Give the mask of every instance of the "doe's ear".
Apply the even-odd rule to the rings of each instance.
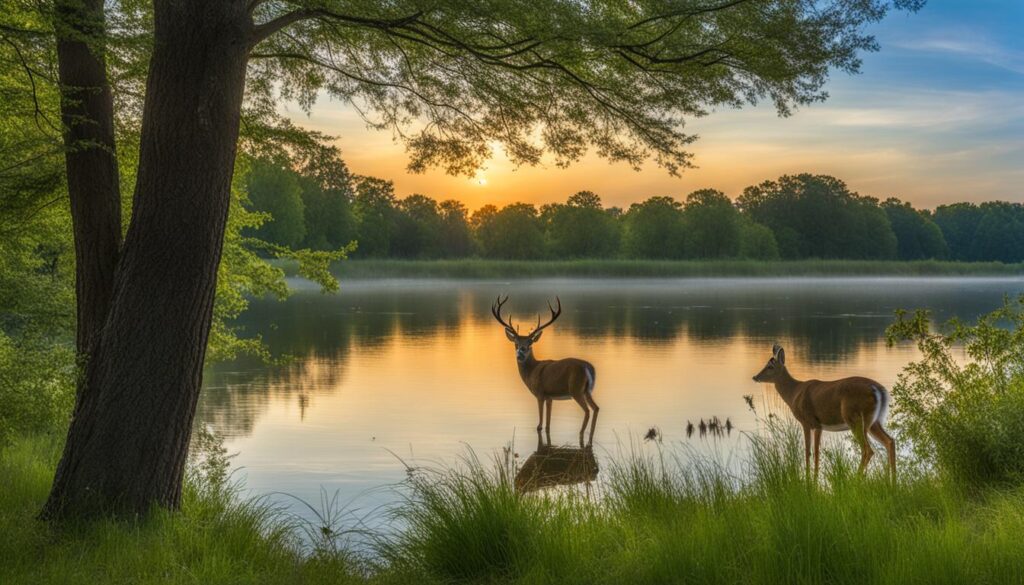
[[[777,360],[780,365],[785,365],[785,353],[783,348],[779,347],[776,356]]]
[[[543,332],[544,331],[537,331],[531,334],[531,339],[534,343],[535,342],[539,340]]]
[[[515,342],[517,337],[515,333],[511,330],[506,328],[505,331],[507,338],[511,341]]]

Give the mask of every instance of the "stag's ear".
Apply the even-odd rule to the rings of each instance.
[[[779,347],[777,352],[776,354],[776,358],[779,364],[784,366],[785,364],[785,353],[783,348]]]
[[[515,342],[517,337],[516,333],[510,329],[506,328],[505,331],[507,338],[511,341]]]
[[[539,340],[543,332],[542,330],[534,331],[531,335],[531,341],[535,342]]]

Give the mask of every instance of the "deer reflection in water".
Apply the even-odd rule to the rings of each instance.
[[[574,485],[584,483],[589,487],[590,483],[596,480],[599,470],[591,444],[581,448],[564,446],[556,447],[543,440],[539,432],[537,450],[525,460],[515,476],[515,487],[518,492],[527,493],[550,487]]]

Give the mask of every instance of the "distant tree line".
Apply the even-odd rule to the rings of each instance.
[[[576,192],[564,202],[536,206],[525,203],[484,206],[472,213],[458,200],[436,200],[420,193],[398,199],[390,181],[350,174],[341,161],[333,161],[330,171],[308,176],[270,161],[257,161],[248,175],[248,190],[251,207],[272,217],[257,230],[259,238],[293,248],[332,249],[357,240],[356,258],[457,258],[474,256],[501,259],[642,258],[673,259],[736,258],[765,259],[935,259],[1024,262],[1024,205],[1009,202],[961,203],[940,206],[934,211],[920,210],[895,198],[881,200],[852,192],[839,178],[807,174],[783,177],[746,188],[734,202],[719,190],[703,189],[689,194],[683,202],[667,196],[655,196],[624,209],[604,206],[598,194],[588,191]]]

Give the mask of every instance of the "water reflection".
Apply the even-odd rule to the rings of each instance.
[[[739,336],[799,338],[809,340],[808,351],[814,359],[854,350],[865,340],[874,341],[898,308],[929,307],[941,318],[955,315],[976,315],[993,307],[993,296],[1021,288],[1019,280],[969,279],[808,279],[762,280],[722,279],[707,281],[663,281],[625,285],[617,281],[529,281],[525,283],[391,282],[349,284],[338,296],[301,292],[286,303],[259,301],[238,321],[243,330],[260,334],[274,352],[309,357],[335,357],[354,341],[365,347],[374,347],[397,335],[412,338],[428,338],[440,333],[454,333],[468,321],[487,320],[494,292],[516,291],[515,306],[511,308],[516,320],[530,324],[555,293],[560,294],[568,309],[558,326],[584,338],[627,337],[651,342],[670,341],[683,336],[699,341],[715,341]]]
[[[524,461],[516,474],[514,482],[517,492],[526,493],[552,487],[574,485],[584,483],[588,485],[597,479],[599,471],[598,464],[591,444],[584,447],[554,446],[542,439],[539,432],[537,450]]]
[[[339,352],[335,358],[323,358],[319,357],[297,358],[285,365],[274,366],[253,360],[241,360],[229,365],[225,364],[209,369],[205,374],[203,395],[197,406],[197,420],[212,427],[226,437],[250,435],[258,419],[274,402],[294,402],[298,409],[300,421],[304,421],[308,410],[315,407],[317,395],[331,392],[340,385],[345,373],[345,360],[340,357],[343,353]]]
[[[930,307],[938,320],[956,315],[969,320],[998,306],[1004,294],[1024,291],[1021,279],[818,279],[759,280],[723,279],[658,281],[538,280],[512,282],[390,281],[345,283],[338,296],[303,289],[287,302],[257,301],[238,322],[246,334],[260,335],[274,354],[293,357],[289,363],[271,366],[247,359],[208,368],[196,420],[231,438],[228,446],[245,472],[248,485],[261,492],[281,491],[316,499],[321,486],[349,497],[404,477],[395,456],[442,460],[470,446],[482,455],[500,448],[518,431],[535,429],[536,401],[523,390],[511,346],[489,312],[496,294],[512,294],[508,307],[519,322],[532,323],[557,293],[562,299],[564,314],[536,348],[538,359],[577,356],[594,364],[599,374],[594,393],[601,406],[601,424],[594,439],[598,452],[656,426],[665,444],[696,435],[703,418],[705,436],[710,437],[709,415],[717,413],[725,435],[699,444],[702,449],[730,449],[740,432],[756,425],[752,405],[775,401],[774,389],[766,391],[749,381],[774,341],[783,342],[802,366],[794,375],[827,379],[863,374],[891,387],[900,369],[917,354],[911,346],[886,347],[882,336],[895,308]],[[573,441],[583,415],[572,401],[555,401],[552,418],[557,442]]]

